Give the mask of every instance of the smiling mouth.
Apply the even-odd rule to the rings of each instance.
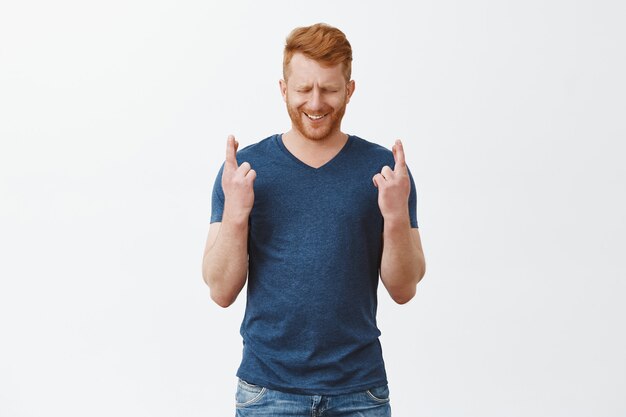
[[[305,112],[303,112],[310,120],[315,121],[321,120],[323,118],[328,115],[328,113],[319,115],[315,115],[309,114]]]

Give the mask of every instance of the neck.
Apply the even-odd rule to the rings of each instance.
[[[319,168],[325,164],[338,154],[348,141],[348,135],[339,131],[323,139],[317,140],[312,140],[305,137],[295,129],[293,129],[282,135],[282,141],[287,150],[298,159],[304,163],[314,168]]]
[[[298,148],[313,151],[330,150],[342,147],[346,142],[348,138],[348,135],[338,130],[324,138],[318,140],[310,139],[301,134],[298,130],[292,127],[292,129],[282,135],[283,143],[287,142],[291,145]]]

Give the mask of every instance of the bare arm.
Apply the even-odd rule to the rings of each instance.
[[[225,197],[225,204],[221,222],[213,222],[210,226],[203,257],[202,268],[203,279],[210,289],[211,297],[217,304],[223,307],[228,307],[235,301],[246,281],[248,269],[248,219],[254,202],[253,183],[256,177],[256,173],[246,161],[237,167],[236,155],[237,143],[231,135],[227,144],[227,154],[222,175],[222,186]]]
[[[392,149],[395,161],[394,170],[387,166],[383,167],[381,171],[372,178],[379,192],[378,202],[384,219],[383,240],[383,249],[380,270],[380,277],[393,300],[399,304],[403,304],[411,300],[415,294],[417,284],[425,274],[425,262],[419,232],[417,228],[412,229],[409,218],[408,205],[408,200],[410,192],[410,179],[402,144],[398,139]]]
[[[420,238],[419,229],[410,227],[410,223],[406,221],[401,223],[385,222],[383,237],[383,250],[380,271],[381,280],[394,301],[400,304],[404,304],[412,299],[416,292],[416,286],[425,274],[425,261]]]

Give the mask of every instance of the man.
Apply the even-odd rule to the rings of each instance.
[[[219,172],[213,189],[211,222],[203,262],[203,277],[215,302],[224,308],[233,303],[248,279],[247,306],[241,329],[244,347],[236,396],[237,416],[390,416],[389,394],[376,321],[378,274],[393,300],[401,304],[410,301],[426,269],[416,218],[416,190],[406,163],[402,143],[397,140],[391,151],[341,130],[341,121],[356,84],[350,79],[352,55],[351,47],[342,31],[324,24],[295,29],[287,38],[280,89],[293,125],[287,133],[274,135],[240,150],[234,136],[228,136],[225,162]]]

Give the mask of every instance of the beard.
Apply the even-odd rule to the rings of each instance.
[[[294,128],[307,139],[317,141],[322,141],[340,130],[341,122],[346,110],[346,102],[336,109],[329,106],[324,108],[320,111],[308,112],[304,105],[297,107],[291,105],[287,99],[287,109]],[[304,114],[305,112],[308,114],[326,114],[321,123],[317,125]]]

